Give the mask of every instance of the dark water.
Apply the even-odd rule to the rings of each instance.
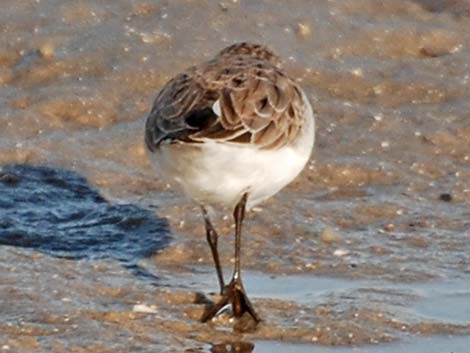
[[[169,232],[166,220],[157,217],[154,212],[132,204],[113,204],[105,200],[96,189],[89,184],[85,178],[72,171],[39,166],[19,165],[3,166],[0,176],[0,244],[34,249],[53,256],[73,259],[88,258],[95,259],[110,258],[126,261],[135,261],[142,257],[149,256],[166,246],[169,240]]]

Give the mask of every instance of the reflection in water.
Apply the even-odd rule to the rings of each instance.
[[[112,204],[107,201],[89,184],[85,178],[72,171],[25,165],[9,165],[1,167],[0,178],[0,244],[31,248],[54,256],[74,259],[85,258],[112,258],[128,262],[148,256],[167,245],[169,238],[168,225],[164,219],[157,218],[153,212],[131,204]]]
[[[239,341],[237,342],[231,342],[213,345],[211,351],[213,353],[249,353],[253,352],[254,347],[254,343],[248,342]]]

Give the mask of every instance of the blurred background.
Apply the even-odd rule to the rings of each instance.
[[[221,352],[233,350],[223,342],[242,340],[239,351],[329,351],[323,345],[357,345],[380,344],[373,352],[426,351],[443,348],[461,352],[470,342],[470,2],[466,0],[306,0],[280,1],[216,0],[129,1],[3,0],[0,20],[0,245],[0,352],[130,352]],[[247,286],[265,321],[256,332],[237,337],[223,327],[232,325],[227,320],[208,326],[197,323],[204,309],[204,296],[217,288],[199,209],[159,180],[148,162],[143,142],[144,120],[161,85],[185,68],[210,58],[222,48],[240,40],[266,44],[283,58],[287,70],[307,92],[315,111],[318,129],[314,154],[304,173],[289,187],[253,212],[247,223],[243,266],[247,271]],[[217,224],[223,234],[220,251],[228,272],[232,262],[232,223],[221,210]]]

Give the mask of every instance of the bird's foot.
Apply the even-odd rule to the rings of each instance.
[[[224,288],[221,299],[203,315],[201,321],[206,322],[214,318],[221,309],[231,303],[233,315],[237,318],[241,318],[245,313],[249,314],[257,325],[261,320],[247,296],[240,277],[236,277]]]

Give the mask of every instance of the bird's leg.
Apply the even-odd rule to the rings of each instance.
[[[241,278],[241,266],[240,262],[241,254],[241,228],[245,213],[245,211],[248,194],[245,193],[234,209],[235,229],[235,266],[232,279],[229,285],[225,288],[221,300],[210,310],[203,316],[202,321],[205,322],[209,320],[215,316],[219,310],[229,303],[232,304],[232,310],[235,317],[239,318],[246,312],[253,318],[256,323],[260,322],[261,320],[255,311],[245,292]]]
[[[260,319],[253,307],[246,294],[241,278],[241,229],[245,214],[246,205],[248,194],[245,193],[235,208],[233,214],[235,221],[235,266],[233,276],[229,287],[233,292],[232,305],[232,309],[235,317],[240,317],[247,311],[257,323]]]
[[[225,284],[223,276],[222,268],[221,268],[217,245],[218,239],[218,235],[211,222],[210,221],[209,215],[205,207],[201,206],[205,224],[207,241],[208,241],[216,268],[217,274],[218,279],[220,287],[220,294],[223,294]]]

